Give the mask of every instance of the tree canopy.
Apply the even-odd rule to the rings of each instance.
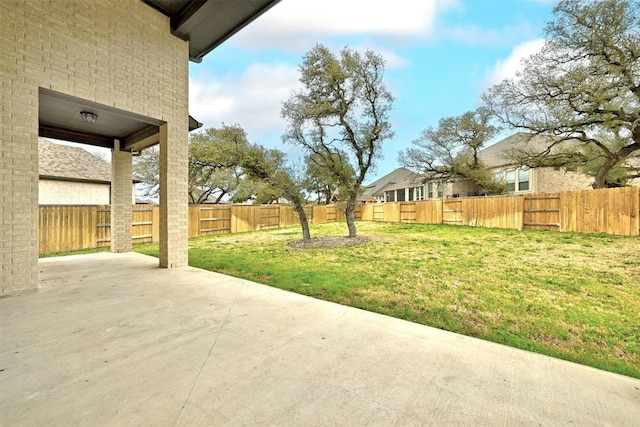
[[[310,231],[304,206],[307,200],[304,195],[305,177],[305,171],[298,167],[287,165],[285,153],[275,149],[268,149],[256,144],[251,144],[243,148],[243,152],[239,157],[241,166],[250,178],[256,180],[262,184],[266,193],[278,197],[283,196],[293,204],[300,221],[304,241],[310,239]]]
[[[393,98],[384,83],[384,59],[370,50],[362,54],[346,47],[336,56],[322,45],[318,45],[305,55],[299,68],[303,87],[282,104],[281,116],[289,122],[282,140],[300,146],[313,156],[312,162],[319,168],[329,173],[346,199],[345,213],[350,237],[356,236],[356,230],[354,213],[357,199],[363,182],[376,159],[380,157],[383,142],[393,136],[389,116]]]
[[[404,166],[422,175],[426,178],[434,178],[449,180],[461,178],[471,180],[490,194],[501,193],[505,191],[504,183],[496,181],[495,176],[479,157],[479,153],[501,129],[491,123],[491,115],[488,109],[481,107],[476,110],[467,112],[459,116],[443,118],[439,120],[437,127],[429,127],[422,131],[419,138],[411,142],[413,146],[400,152],[398,160]]]
[[[306,170],[305,189],[310,195],[315,194],[318,205],[322,203],[326,204],[330,203],[332,197],[339,187],[338,181],[335,177],[332,170],[328,170],[322,166],[322,159],[316,159],[317,157],[313,152],[304,157],[304,167]]]
[[[189,154],[188,194],[190,203],[197,204],[208,202],[219,203],[225,195],[245,194],[249,192],[242,188],[247,184],[244,179],[242,170],[239,165],[240,161],[238,156],[245,151],[241,148],[248,145],[247,137],[243,129],[238,125],[223,125],[219,128],[211,128],[190,135]],[[136,177],[142,181],[145,186],[145,196],[154,197],[158,195],[159,164],[158,147],[154,147],[142,151],[140,156],[135,159],[134,170]]]
[[[594,188],[602,188],[620,181],[620,172],[633,173],[628,160],[640,152],[640,2],[633,0],[601,0],[597,1],[563,0],[554,9],[554,20],[548,23],[545,30],[546,41],[540,52],[523,61],[523,69],[515,79],[508,79],[489,89],[482,97],[494,114],[511,127],[528,131],[535,135],[547,136],[548,145],[541,150],[521,150],[514,160],[532,167],[547,165],[581,165],[584,171],[594,173]]]

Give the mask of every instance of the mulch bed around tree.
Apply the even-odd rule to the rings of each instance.
[[[288,246],[295,248],[307,249],[316,248],[333,248],[353,246],[365,243],[371,240],[369,237],[363,236],[350,237],[346,236],[326,236],[324,237],[314,237],[309,240],[300,240],[289,242]]]

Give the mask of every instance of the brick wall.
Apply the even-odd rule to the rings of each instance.
[[[188,245],[186,237],[188,233],[188,194],[186,190],[188,167],[187,161],[188,157],[188,146],[185,144],[179,147],[171,145],[172,135],[181,131],[174,125],[167,124],[160,126],[160,232],[159,258],[160,266],[167,268],[186,265],[188,261]]]
[[[447,191],[445,195],[457,194],[461,197],[467,197],[481,191],[480,187],[471,180],[461,180],[447,185]]]
[[[188,44],[170,34],[168,18],[138,0],[105,0],[95,1],[73,0],[2,0],[0,4],[0,71],[2,124],[0,138],[0,169],[2,177],[0,185],[0,257],[2,277],[1,294],[37,288],[38,223],[38,90],[44,88],[166,121],[170,130],[165,148],[176,152],[168,157],[175,184],[164,198],[176,214],[186,210],[186,154],[183,161],[180,157],[186,152],[188,119]],[[172,236],[179,251],[186,251],[186,213],[183,219],[171,218],[169,222],[175,223],[178,231]],[[177,195],[178,188],[185,196]]]
[[[120,142],[116,141],[112,155],[111,206],[111,252],[126,252],[131,251],[132,247],[131,239],[132,233],[131,220],[132,222],[132,205],[131,203],[132,195],[130,182],[132,174],[132,159],[131,153],[119,150]]]
[[[563,168],[553,169],[555,168],[537,168],[535,171],[535,185],[531,188],[535,188],[534,192],[542,193],[549,192],[572,191],[592,189],[593,179],[581,173],[568,171]]]

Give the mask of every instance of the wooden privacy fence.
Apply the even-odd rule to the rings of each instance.
[[[109,205],[74,206],[60,205],[42,205],[39,210],[39,253],[45,253],[110,246],[111,211]],[[159,234],[159,210],[157,206],[145,205],[134,205],[132,209],[132,239],[134,243],[157,241]]]
[[[44,205],[40,207],[39,224],[39,253],[47,253],[110,246],[111,214],[109,205],[91,206],[57,206]],[[188,238],[215,234],[244,232],[290,226],[299,224],[298,216],[293,206],[285,205],[199,205],[189,206],[188,217]],[[133,205],[132,210],[132,243],[154,242],[159,240],[159,207],[150,205]],[[323,223],[344,220],[344,211],[335,205],[304,207],[310,223]],[[359,207],[356,211],[356,218],[359,219]]]
[[[298,216],[293,206],[287,205],[196,205],[189,207],[189,238],[214,234],[246,232],[290,226],[299,224]],[[307,206],[305,209],[309,222],[319,221],[316,217],[317,206]],[[322,219],[323,215],[318,214],[318,218]]]
[[[640,187],[494,197],[479,197],[361,205],[356,208],[356,220],[425,224],[446,224],[516,229],[530,229],[640,236]],[[110,245],[110,206],[40,206],[39,253],[45,253],[98,247]],[[188,236],[193,237],[224,233],[235,233],[299,225],[298,216],[293,206],[287,205],[199,205],[189,207]],[[132,209],[132,238],[134,243],[159,240],[159,206],[135,205]],[[319,224],[345,220],[344,209],[338,205],[313,205],[305,208],[310,223]]]
[[[376,221],[463,225],[513,229],[532,229],[568,232],[602,233],[631,236],[640,236],[640,187],[626,187],[612,189],[491,197],[453,198],[425,201],[362,205],[362,219]]]

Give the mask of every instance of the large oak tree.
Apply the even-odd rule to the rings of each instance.
[[[559,165],[584,165],[584,170],[594,173],[594,188],[604,188],[616,180],[612,177],[629,164],[628,159],[640,152],[640,2],[633,0],[563,0],[554,9],[554,20],[546,25],[544,46],[540,52],[523,61],[523,69],[515,79],[506,80],[490,89],[482,97],[495,114],[512,127],[548,137],[548,144],[542,149],[520,150],[515,157],[522,163],[530,166]]]
[[[238,156],[246,150],[239,149],[247,146],[248,142],[245,132],[240,125],[223,125],[218,128],[211,128],[190,135],[189,154],[188,194],[190,203],[195,204],[210,202],[218,203],[227,195],[231,196],[242,190],[244,183],[243,172],[239,166],[240,160]],[[137,178],[141,180],[144,186],[144,195],[148,197],[154,197],[158,196],[159,164],[159,152],[157,146],[142,151],[141,155],[135,158],[134,165],[134,171]]]

